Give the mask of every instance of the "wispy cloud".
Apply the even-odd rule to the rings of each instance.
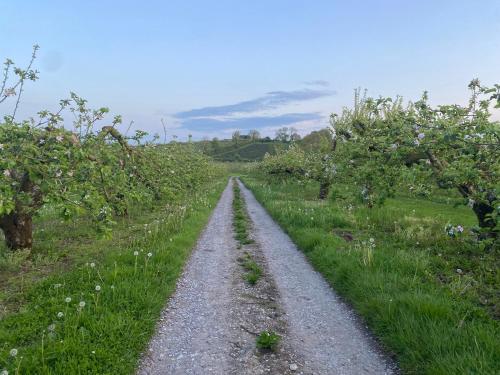
[[[312,81],[307,81],[303,82],[304,84],[312,86],[319,86],[326,87],[330,86],[330,83],[328,81],[324,80],[310,80]]]
[[[187,128],[194,131],[215,131],[227,129],[238,129],[243,130],[258,129],[266,127],[281,126],[286,126],[305,121],[309,121],[313,120],[318,121],[324,117],[318,113],[288,113],[286,114],[271,116],[255,116],[224,119],[202,118],[197,118],[187,119],[183,121],[183,127]]]
[[[176,113],[174,117],[182,120],[203,117],[227,116],[242,113],[248,113],[266,110],[275,109],[281,106],[292,103],[306,101],[334,95],[335,91],[325,90],[302,89],[293,91],[277,91],[269,92],[264,96],[254,99],[228,105],[216,106],[200,108]]]

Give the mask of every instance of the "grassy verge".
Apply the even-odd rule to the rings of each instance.
[[[17,259],[3,253],[0,265],[8,276],[2,276],[2,301],[5,311],[0,323],[0,370],[7,369],[9,373],[32,374],[125,374],[134,372],[139,357],[150,339],[162,308],[175,287],[175,283],[196,240],[226,183],[224,178],[190,197],[185,203],[173,204],[152,213],[146,213],[119,223],[111,239],[95,239],[95,234],[82,227],[55,222],[38,238],[39,248],[33,255],[16,255]],[[65,240],[53,240],[54,231]]]
[[[454,208],[452,204],[404,197],[392,200],[384,207],[371,209],[347,205],[339,201],[321,202],[316,199],[318,187],[314,184],[303,185],[289,184],[268,184],[256,176],[247,176],[243,181],[304,252],[311,263],[340,294],[357,310],[386,348],[395,355],[403,371],[410,374],[496,374],[500,360],[500,325],[496,319],[498,311],[498,254],[481,250],[467,240],[466,236],[454,238],[446,236],[443,228],[449,222],[456,224],[473,224],[474,219],[466,207]]]
[[[245,208],[245,204],[241,196],[241,192],[236,179],[234,179],[233,182],[233,226],[236,234],[235,235],[236,240],[239,242],[240,246],[242,245],[249,244],[253,242],[249,237],[248,229],[249,225],[249,220]]]

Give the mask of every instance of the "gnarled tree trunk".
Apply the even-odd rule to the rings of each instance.
[[[27,248],[31,250],[33,241],[32,232],[32,217],[26,214],[22,214],[14,212],[0,217],[0,226],[5,236],[6,244],[9,249],[15,250]]]
[[[321,200],[323,200],[327,198],[329,193],[330,187],[331,184],[328,182],[321,182],[320,185],[319,193],[318,198]]]

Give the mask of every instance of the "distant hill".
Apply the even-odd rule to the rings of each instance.
[[[259,140],[251,140],[247,136],[243,135],[237,142],[232,139],[224,139],[220,140],[216,139],[194,142],[195,147],[207,155],[211,156],[216,160],[226,162],[244,162],[259,161],[263,159],[266,153],[275,154],[279,149],[283,150],[289,147],[291,143],[271,139],[267,137]],[[331,134],[327,128],[321,130],[312,132],[300,140],[295,142],[306,151],[315,151],[329,149],[331,142]]]
[[[266,153],[275,154],[278,147],[286,147],[280,142],[272,141],[270,142],[259,142],[249,143],[242,146],[238,148],[226,151],[225,152],[213,155],[214,159],[222,161],[257,161],[262,160]]]

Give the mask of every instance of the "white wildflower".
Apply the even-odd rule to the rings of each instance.
[[[56,135],[56,139],[58,142],[62,142],[64,139],[64,137],[62,135],[58,135],[57,137]]]
[[[6,169],[3,173],[4,176],[7,177],[11,177],[11,173],[10,170]]]

